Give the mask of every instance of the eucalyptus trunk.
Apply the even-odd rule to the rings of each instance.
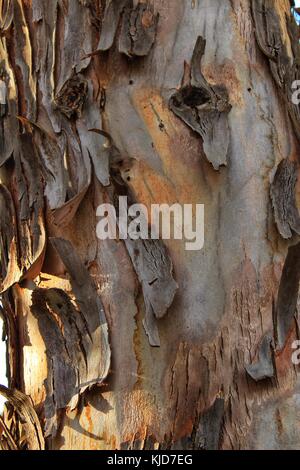
[[[300,107],[292,102],[293,82],[300,78],[299,30],[287,0],[0,0],[0,159],[1,295],[7,335],[9,386],[0,390],[9,401],[0,422],[2,448],[101,449],[256,449],[300,448],[298,367],[292,363],[293,344],[298,337],[297,308],[300,268],[299,165]],[[205,204],[205,240],[202,250],[188,251],[184,240],[102,240],[97,237],[97,207],[103,203],[116,203],[118,196],[127,196],[130,203],[142,203],[150,210],[151,204]]]

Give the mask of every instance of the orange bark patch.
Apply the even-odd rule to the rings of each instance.
[[[150,12],[152,11],[145,11],[142,17],[142,24],[144,28],[149,28],[151,25],[152,27],[154,15]]]
[[[297,335],[295,329],[295,325],[293,324],[290,329],[284,348],[280,351],[276,352],[275,357],[275,361],[278,380],[285,378],[290,371],[293,366],[292,361],[292,355],[295,350],[292,347],[292,343],[297,339]]]
[[[128,186],[130,186],[134,192],[136,197],[136,200],[146,205],[149,212],[151,208],[151,204],[156,203],[167,203],[171,204],[176,201],[176,194],[175,190],[167,180],[148,166],[143,162],[137,162],[130,171],[130,182],[128,182]]]
[[[85,414],[88,424],[88,430],[91,434],[93,430],[93,422],[92,422],[90,406],[88,404],[85,408]]]
[[[208,82],[212,85],[221,85],[225,86],[228,91],[229,95],[229,100],[231,105],[239,106],[243,106],[244,103],[241,90],[241,86],[240,81],[237,76],[235,64],[230,60],[226,59],[222,65],[216,64],[203,65],[202,70],[204,75]]]
[[[142,89],[135,92],[133,98],[135,102],[135,107],[141,116],[153,141],[153,145],[161,160],[163,168],[163,176],[153,172],[153,177],[151,181],[145,177],[149,187],[151,183],[152,192],[157,195],[160,202],[170,202],[199,203],[199,201],[205,203],[208,194],[207,189],[201,183],[201,159],[205,159],[202,148],[202,138],[195,133],[191,133],[188,127],[173,115],[169,109],[167,103],[163,101],[159,91],[148,89]],[[217,180],[220,176],[208,164],[205,179],[210,184],[211,177],[213,185],[216,189]],[[156,192],[156,188],[163,192]]]

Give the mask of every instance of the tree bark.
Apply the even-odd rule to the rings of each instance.
[[[15,0],[0,0],[0,121],[1,293],[7,333],[10,389],[29,396],[40,421],[48,449],[258,449],[299,448],[299,386],[296,366],[292,363],[293,341],[298,338],[297,306],[300,270],[299,163],[300,113],[291,100],[293,80],[299,79],[299,31],[287,0]],[[205,242],[202,251],[185,251],[185,240],[146,241],[99,240],[96,235],[96,209],[102,202],[114,202],[120,194],[149,208],[152,203],[205,204]],[[15,435],[18,447],[29,448],[29,437],[21,439],[16,417],[12,423],[4,412],[0,441],[10,449]],[[35,413],[26,400],[27,415]],[[44,448],[40,438],[36,448]]]

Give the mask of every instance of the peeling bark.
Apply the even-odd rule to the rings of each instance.
[[[160,342],[156,319],[162,318],[172,304],[176,291],[178,287],[172,275],[172,262],[164,246],[160,241],[150,240],[126,240],[126,245],[130,257],[142,288],[146,311],[143,323],[146,332],[151,346],[160,346]]]
[[[12,405],[13,409],[17,414],[24,431],[24,436],[18,436],[17,430],[12,425],[10,430],[3,421],[5,427],[4,432],[8,441],[8,450],[18,450],[24,445],[22,441],[26,441],[26,448],[29,450],[43,450],[45,445],[42,431],[38,417],[32,405],[31,399],[18,390],[12,390],[0,384],[0,394],[5,397],[9,404]],[[5,445],[2,437],[0,440],[0,446]],[[10,420],[9,417],[6,421],[7,425]],[[19,437],[17,443],[15,440]]]
[[[210,86],[205,79],[200,70],[202,57],[204,54],[206,41],[200,36],[197,40],[193,54],[191,66],[190,78],[187,84],[184,84],[180,91],[173,95],[170,100],[170,109],[189,126],[203,138],[203,146],[206,157],[212,164],[217,171],[221,165],[226,165],[229,142],[229,130],[227,118],[227,114],[230,110],[231,106],[228,101],[228,96],[225,89]]]
[[[273,339],[269,334],[263,338],[262,343],[259,350],[259,356],[257,362],[246,367],[248,374],[256,381],[263,380],[267,378],[271,378],[274,377],[275,371],[274,372],[273,356],[272,343]]]
[[[136,56],[140,57],[148,55],[155,40],[156,30],[159,16],[154,14],[153,8],[144,3],[138,3],[134,9],[131,5],[126,6],[123,13],[121,29],[119,41],[119,51],[130,57]]]
[[[295,316],[297,311],[297,306],[299,286],[300,276],[300,244],[290,247],[285,262],[279,287],[276,311],[276,328],[277,330],[276,335],[277,345],[279,349],[283,348],[285,344]]]
[[[75,308],[71,298],[62,289],[34,289],[32,296],[32,304],[31,311],[37,319],[40,331],[45,343],[48,366],[48,373],[45,385],[47,396],[45,404],[46,430],[46,436],[55,435],[58,429],[58,425],[56,412],[67,407],[73,409],[77,406],[79,394],[96,384],[101,384],[107,376],[110,366],[110,350],[107,325],[104,310],[88,272],[76,254],[70,242],[60,239],[54,239],[50,240],[62,259],[70,275],[70,280],[77,308]]]
[[[286,239],[291,238],[293,233],[294,232],[298,234],[300,233],[300,218],[298,209],[296,205],[296,199],[295,194],[297,179],[297,163],[287,160],[283,160],[279,165],[276,171],[273,182],[271,186],[271,194],[274,210],[274,214],[278,229],[282,237]]]

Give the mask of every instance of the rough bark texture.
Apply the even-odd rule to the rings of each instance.
[[[291,102],[292,82],[300,77],[299,31],[286,0],[0,0],[0,209],[1,293],[9,345],[10,397],[20,397],[26,438],[20,438],[17,400],[10,404],[16,412],[0,419],[0,440],[5,447],[43,448],[43,438],[35,420],[34,405],[49,449],[242,449],[299,448],[299,380],[291,359],[291,344],[298,336],[298,294],[300,271],[299,161],[300,109]],[[184,241],[102,241],[96,238],[96,207],[103,202],[115,202],[117,195],[127,195],[133,203],[205,204],[205,245],[201,251],[185,251]]]

